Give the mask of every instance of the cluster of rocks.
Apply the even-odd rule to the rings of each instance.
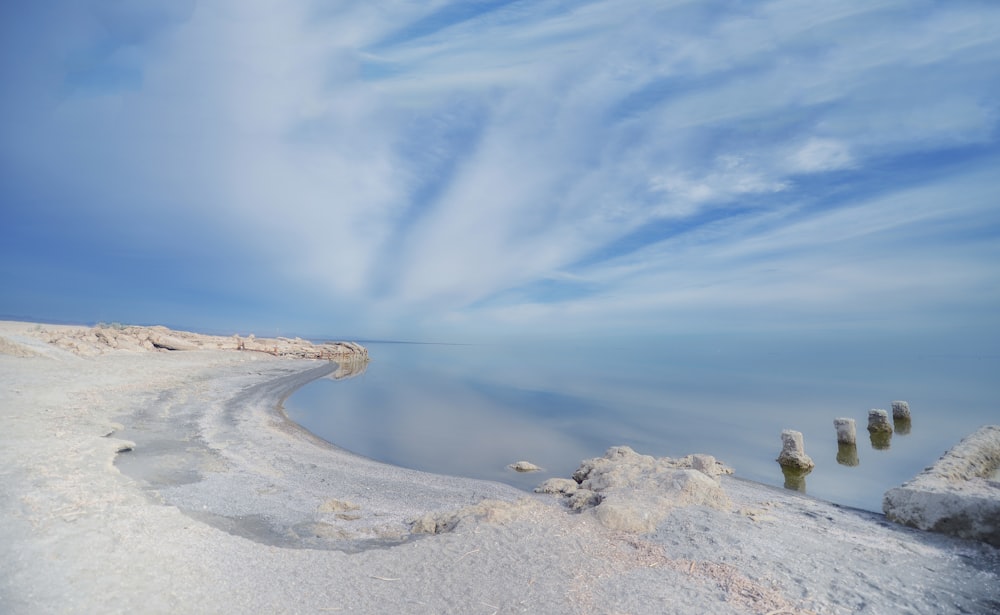
[[[557,478],[548,479],[536,488],[535,492],[561,496],[568,507],[577,511],[591,510],[602,524],[610,529],[637,532],[651,532],[675,507],[699,505],[726,510],[732,506],[721,486],[719,477],[724,474],[732,474],[733,470],[709,455],[691,455],[677,459],[639,454],[627,446],[611,447],[603,457],[584,460],[571,479]]]
[[[257,338],[253,335],[242,337],[238,335],[228,336],[217,336],[172,330],[162,326],[99,326],[91,328],[61,328],[53,330],[40,330],[36,334],[49,343],[83,356],[98,355],[113,351],[158,351],[231,350],[262,352],[276,356],[309,359],[368,361],[367,348],[351,342],[331,342],[316,344],[300,338]]]

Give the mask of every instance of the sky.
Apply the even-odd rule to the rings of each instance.
[[[987,0],[897,1],[407,0],[36,0],[0,5],[0,316],[48,321],[164,324],[197,330],[433,341],[641,336],[751,331],[767,335],[893,333],[1000,341],[1000,3]]]

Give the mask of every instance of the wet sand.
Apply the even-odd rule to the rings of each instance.
[[[675,507],[651,532],[610,531],[591,511],[571,512],[558,497],[526,493],[500,484],[415,472],[365,459],[321,441],[282,417],[279,403],[293,388],[336,369],[332,363],[233,351],[113,351],[85,357],[45,342],[34,324],[0,322],[0,545],[0,612],[279,613],[849,613],[990,613],[1000,607],[1000,551],[990,546],[899,527],[880,515],[836,506],[790,492],[722,476],[722,487],[732,504],[722,509],[697,505]]]

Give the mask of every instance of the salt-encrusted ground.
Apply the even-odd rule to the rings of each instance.
[[[724,476],[720,485],[726,500],[668,508],[649,533],[607,529],[591,507],[571,513],[562,496],[526,494],[503,485],[412,472],[363,459],[320,442],[282,419],[274,406],[291,388],[331,370],[330,364],[233,351],[151,352],[117,351],[84,358],[43,341],[33,324],[0,324],[0,613],[242,613],[246,612],[331,613],[993,613],[1000,609],[1000,552],[993,547],[898,527],[875,514],[847,509]],[[662,494],[618,490],[608,501],[668,501]],[[433,535],[411,535],[414,520],[447,531]]]

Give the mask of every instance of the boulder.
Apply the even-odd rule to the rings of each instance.
[[[981,428],[955,446],[931,466],[899,487],[887,491],[883,499],[883,511],[890,520],[913,527],[982,541],[1000,547],[1000,482],[997,478],[997,472],[1000,467],[1000,425],[989,425]]]
[[[610,529],[632,532],[651,532],[675,507],[692,506],[705,506],[725,510],[731,505],[719,482],[719,476],[733,471],[708,455],[692,455],[680,459],[662,458],[639,454],[627,446],[610,447],[603,457],[584,460],[573,475],[573,482],[577,483],[576,489],[554,479],[544,482],[536,491],[547,493],[558,493],[566,496],[566,504],[573,510],[592,510],[598,521]]]

